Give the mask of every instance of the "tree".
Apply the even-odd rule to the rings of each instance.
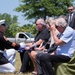
[[[28,32],[34,34],[32,35],[36,35],[37,32],[36,27],[37,26],[33,25],[27,24],[29,25],[25,25],[20,28],[20,31],[24,32]]]
[[[21,0],[19,1],[23,3],[21,4],[20,5],[20,6],[16,8],[17,13],[18,12],[22,12],[24,15],[26,19],[35,19],[36,21],[36,19],[41,17],[42,18],[46,19],[47,16],[58,16],[62,14],[63,15],[67,13],[67,7],[70,5],[72,5],[72,2],[75,0]]]

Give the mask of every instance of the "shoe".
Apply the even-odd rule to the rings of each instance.
[[[18,71],[16,71],[13,73],[17,75],[18,73]]]
[[[32,74],[33,75],[37,75],[37,72],[33,71]]]
[[[19,72],[19,74],[23,74],[23,72]]]
[[[21,72],[20,70],[19,74],[25,74],[25,72]]]

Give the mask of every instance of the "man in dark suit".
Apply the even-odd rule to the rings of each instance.
[[[68,25],[74,29],[75,29],[75,16],[74,7],[73,6],[69,6],[68,9],[69,14],[67,15],[67,19]]]

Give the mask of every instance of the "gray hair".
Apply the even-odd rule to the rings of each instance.
[[[48,24],[50,26],[55,23],[54,18],[52,17],[48,17],[50,18],[46,19],[46,24]]]
[[[67,17],[64,15],[60,15],[59,18],[64,18],[67,22]]]
[[[41,25],[46,26],[46,25],[45,21],[41,18],[37,20]]]
[[[57,18],[55,22],[56,26],[60,26],[65,27],[67,26],[67,23],[65,19],[63,18],[58,18],[58,20]]]

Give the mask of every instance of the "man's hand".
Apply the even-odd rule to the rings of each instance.
[[[52,25],[51,28],[52,31],[56,31],[56,29],[55,25]]]
[[[26,47],[26,46],[24,42],[21,42],[20,45],[20,49],[19,47],[18,52],[22,53],[25,49]]]
[[[20,43],[20,48],[25,48],[26,46],[27,45],[23,42]]]

